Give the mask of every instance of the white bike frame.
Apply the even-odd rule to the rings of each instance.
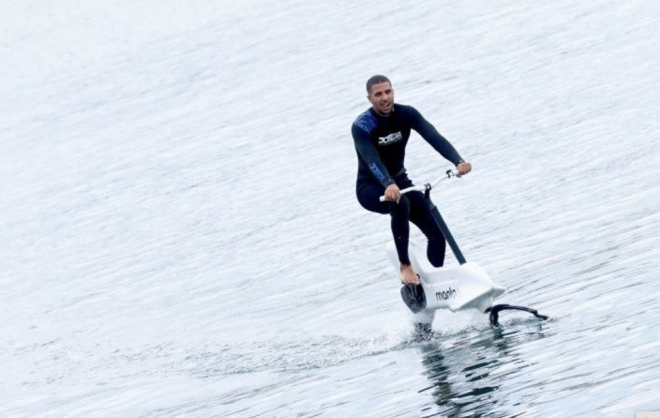
[[[402,298],[406,304],[416,315],[416,323],[431,324],[436,310],[441,309],[448,309],[453,312],[466,309],[476,309],[484,313],[490,313],[490,321],[494,326],[498,326],[498,313],[505,309],[513,309],[527,311],[542,319],[548,318],[538,314],[535,310],[523,307],[502,304],[493,306],[494,300],[506,292],[506,288],[495,284],[482,267],[473,262],[467,262],[456,242],[439,212],[430,200],[430,190],[443,180],[458,176],[456,172],[448,170],[445,175],[441,176],[432,183],[421,186],[413,186],[399,191],[403,194],[413,191],[420,191],[424,192],[433,215],[444,236],[457,259],[459,266],[445,267],[433,267],[427,259],[426,252],[413,243],[409,243],[409,255],[412,266],[420,278],[420,285],[404,285],[401,289]],[[399,271],[400,263],[394,243],[390,242],[387,247],[388,254],[397,272]],[[384,196],[379,199],[385,201]]]

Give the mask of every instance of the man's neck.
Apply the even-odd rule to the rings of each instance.
[[[381,117],[386,118],[391,116],[394,112],[394,106],[393,104],[392,109],[388,114],[382,114],[377,111],[375,107],[372,106],[372,109],[375,114]]]

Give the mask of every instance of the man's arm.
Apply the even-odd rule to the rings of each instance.
[[[453,147],[451,143],[438,132],[434,126],[430,123],[414,108],[410,107],[411,115],[411,126],[416,131],[439,153],[446,159],[453,163],[456,166],[464,162],[457,150]]]
[[[356,149],[361,158],[365,161],[372,174],[386,189],[388,185],[395,183],[382,162],[377,150],[371,141],[370,134],[366,131],[355,124],[353,124],[351,129]]]

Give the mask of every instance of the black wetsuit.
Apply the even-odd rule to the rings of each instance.
[[[445,240],[431,213],[432,202],[426,200],[421,192],[411,192],[402,196],[399,203],[378,201],[388,185],[394,183],[401,189],[412,186],[412,181],[408,178],[404,165],[405,149],[412,128],[416,131],[437,151],[445,158],[456,165],[463,161],[455,149],[417,110],[410,106],[394,104],[392,112],[387,117],[379,116],[372,107],[360,115],[352,124],[352,134],[358,156],[358,173],[356,189],[358,201],[367,210],[383,214],[390,214],[392,230],[399,259],[404,264],[410,264],[408,253],[409,221],[417,225],[429,240],[427,255],[432,265],[439,267],[443,265],[445,252]]]

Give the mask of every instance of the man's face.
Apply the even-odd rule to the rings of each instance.
[[[372,86],[370,94],[368,95],[368,99],[371,103],[376,113],[382,116],[388,116],[392,112],[394,100],[394,92],[389,82],[383,82]]]

